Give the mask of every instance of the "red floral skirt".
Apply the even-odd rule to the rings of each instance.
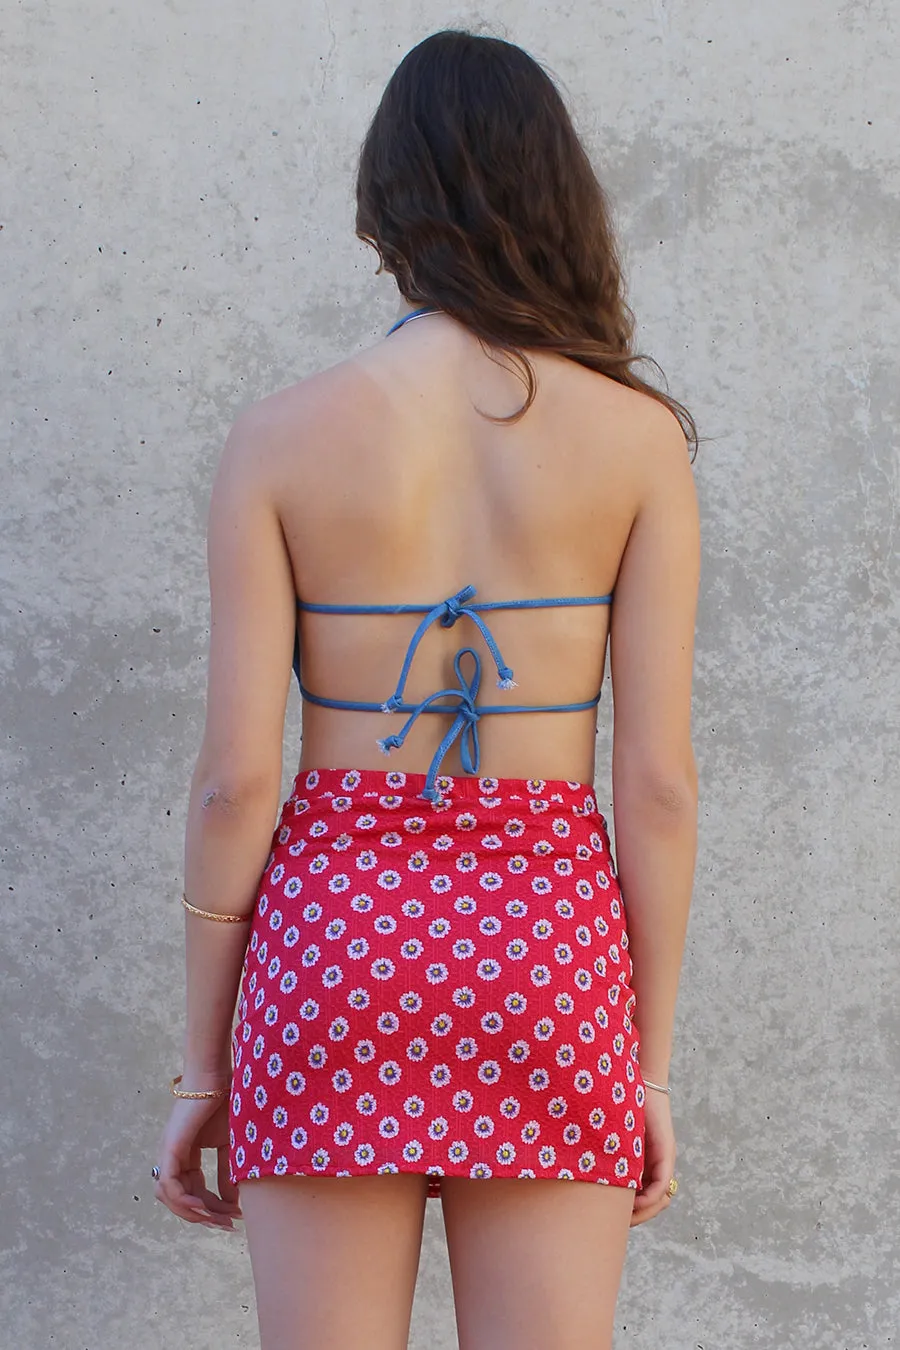
[[[230,1170],[233,1183],[266,1175],[364,1175],[393,1172],[428,1173],[430,1195],[439,1194],[440,1176],[562,1178],[638,1188],[642,1174],[644,1097],[626,919],[605,824],[590,786],[564,781],[441,777],[438,805],[420,798],[424,774],[326,769],[300,773],[284,806],[260,886],[247,950],[233,1042],[233,1078],[230,1105]]]

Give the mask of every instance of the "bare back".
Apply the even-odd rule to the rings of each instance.
[[[623,555],[646,490],[654,437],[680,435],[672,416],[655,401],[566,359],[531,351],[537,378],[536,401],[520,421],[501,426],[480,413],[505,416],[522,406],[523,381],[490,357],[466,329],[444,314],[428,314],[354,357],[256,404],[271,431],[266,469],[291,562],[296,593],[305,601],[329,604],[436,604],[471,583],[479,602],[547,597],[602,596],[617,587]],[[454,683],[453,656],[468,645],[482,654],[485,675],[480,702],[548,705],[588,701],[603,683],[611,608],[593,606],[492,612],[489,625],[518,684],[514,697],[494,690],[494,669],[476,626],[465,618],[449,629],[435,625],[422,640],[406,691],[413,702]],[[393,690],[417,617],[303,614],[300,621],[302,678],[310,691],[333,698],[382,702]],[[482,775],[593,780],[596,710],[590,711],[483,717],[479,725]],[[375,742],[397,727],[384,713],[339,711],[306,704],[301,766],[381,768],[386,764]],[[447,714],[420,718],[403,746],[391,755],[391,767],[424,773],[451,719]],[[444,760],[443,772],[460,773],[458,746]]]

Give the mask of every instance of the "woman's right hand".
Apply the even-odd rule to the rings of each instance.
[[[668,1094],[646,1088],[644,1111],[645,1132],[644,1147],[644,1164],[642,1185],[635,1198],[631,1222],[632,1227],[652,1219],[672,1202],[667,1190],[675,1169],[676,1146]]]

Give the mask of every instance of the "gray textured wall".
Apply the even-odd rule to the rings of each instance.
[[[352,233],[352,176],[358,143],[382,85],[404,50],[436,27],[482,21],[543,57],[565,83],[594,158],[617,203],[641,335],[711,438],[696,466],[705,524],[705,566],[697,664],[696,737],[702,784],[701,845],[673,1068],[682,1189],[667,1215],[633,1234],[618,1318],[621,1350],[878,1350],[898,1344],[898,806],[898,241],[900,190],[893,86],[900,29],[898,0],[754,0],[633,0],[633,4],[398,4],[380,17],[357,1],[169,0],[164,4],[7,2],[3,10],[2,365],[9,403],[2,494],[3,1052],[1,1346],[104,1350],[257,1344],[245,1240],[185,1228],[151,1200],[148,1175],[180,1046],[182,917],[178,902],[185,789],[200,735],[207,616],[202,528],[212,467],[237,408],[370,341],[395,312],[395,298]],[[416,1350],[455,1344],[439,1207],[431,1204],[413,1330]]]

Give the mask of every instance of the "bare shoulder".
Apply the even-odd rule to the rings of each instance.
[[[287,453],[294,464],[322,450],[323,442],[332,446],[370,419],[379,397],[379,388],[357,357],[352,357],[313,373],[244,407],[237,415],[228,433],[225,451],[232,456],[249,461],[259,470],[280,468]]]

